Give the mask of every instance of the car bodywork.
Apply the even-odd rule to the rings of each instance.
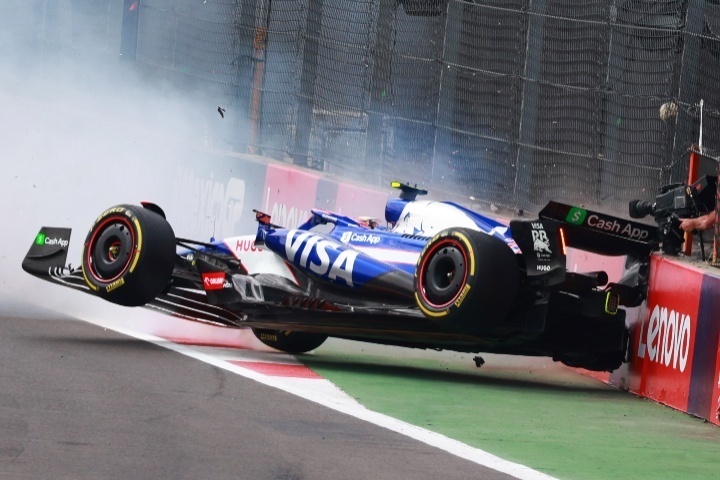
[[[648,259],[658,234],[656,227],[554,202],[549,203],[535,219],[515,219],[506,224],[452,202],[417,200],[425,191],[406,184],[393,183],[402,193],[386,202],[385,227],[372,220],[352,218],[329,211],[313,210],[309,219],[295,230],[272,224],[270,216],[257,211],[258,230],[255,236],[238,236],[208,243],[174,237],[159,206],[151,204],[115,206],[101,214],[85,240],[82,267],[65,266],[70,229],[43,227],[22,263],[25,270],[32,275],[127,306],[143,306],[185,319],[233,328],[250,327],[265,344],[294,353],[312,350],[328,336],[408,347],[551,357],[566,364],[590,369],[612,371],[626,360],[629,338],[624,309],[639,305],[645,296]],[[568,246],[604,255],[627,255],[628,271],[620,281],[608,284],[606,272],[569,272],[565,254]]]

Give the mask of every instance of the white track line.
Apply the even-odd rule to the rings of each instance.
[[[113,323],[85,317],[85,321],[108,329],[158,345],[203,362],[284,391],[332,409],[396,432],[465,459],[522,480],[559,480],[520,464],[507,461],[487,452],[431,431],[370,410],[358,403],[329,381],[314,379],[298,379],[268,376],[230,363],[227,358],[228,349],[219,349],[225,356],[216,356],[205,352],[212,350],[207,347],[200,348],[187,345],[177,344],[157,336],[124,328]]]

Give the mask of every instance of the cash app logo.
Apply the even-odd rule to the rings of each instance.
[[[582,225],[587,215],[587,211],[583,209],[576,207],[572,207],[567,216],[566,221],[572,224],[578,225]]]
[[[45,243],[46,235],[43,233],[38,233],[36,237],[35,244],[40,245],[44,245]]]

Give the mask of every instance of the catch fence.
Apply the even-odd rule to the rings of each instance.
[[[717,148],[720,123],[720,8],[717,0],[187,0],[37,0],[0,6],[0,22],[5,38],[30,37],[36,41],[80,49],[91,36],[96,49],[123,56],[180,91],[194,88],[223,108],[229,128],[222,131],[223,140],[234,150],[254,153],[378,185],[397,178],[512,210],[538,210],[549,198],[626,213],[628,199],[652,199],[660,185],[687,179],[688,148],[701,142],[709,153]],[[7,21],[11,9],[33,28],[23,30],[22,22]]]

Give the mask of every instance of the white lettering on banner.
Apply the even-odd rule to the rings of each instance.
[[[209,236],[213,233],[218,238],[238,233],[238,229],[241,224],[245,193],[245,182],[237,178],[231,178],[224,182],[213,180],[212,175],[210,179],[197,177],[194,171],[183,167],[177,175],[175,195],[175,203],[190,213],[180,217],[179,222],[181,228],[189,230],[192,235],[198,235]]]
[[[289,230],[285,242],[285,251],[287,259],[321,276],[327,276],[331,280],[343,279],[348,286],[353,286],[352,276],[355,260],[359,253],[352,250],[336,250],[338,245],[310,232],[305,231]],[[328,252],[329,248],[339,252],[336,258],[332,261]],[[300,253],[300,257],[296,262],[297,253]]]
[[[689,315],[676,312],[657,305],[652,310],[646,329],[645,322],[641,323],[640,340],[638,351],[638,358],[647,358],[652,362],[664,365],[683,372],[687,365],[691,341],[691,319]]]

